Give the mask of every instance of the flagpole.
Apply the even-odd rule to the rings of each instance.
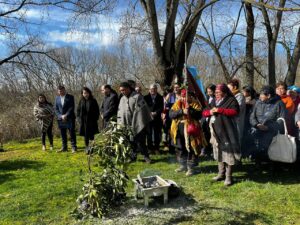
[[[188,99],[187,101],[188,97],[188,83],[187,68],[187,57],[188,59],[187,54],[187,44],[185,41],[185,57],[184,72],[185,78],[186,94],[186,106],[188,103]]]

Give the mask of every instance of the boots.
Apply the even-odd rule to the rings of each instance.
[[[226,177],[224,183],[225,186],[229,186],[232,185],[233,181],[232,180],[232,167],[234,166],[228,165],[226,163]]]
[[[196,164],[192,161],[187,161],[187,169],[186,176],[191,176],[195,174],[195,170],[194,169],[195,165],[193,164]]]
[[[179,161],[178,159],[180,166],[179,168],[174,171],[176,172],[186,172],[187,170],[187,160],[185,159],[179,158]]]
[[[225,179],[225,163],[221,162],[219,162],[218,165],[218,175],[212,178],[214,181],[221,181]]]

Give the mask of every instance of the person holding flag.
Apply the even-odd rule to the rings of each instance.
[[[180,166],[175,172],[186,172],[186,176],[192,176],[195,172],[195,167],[198,163],[198,156],[200,153],[202,147],[206,146],[207,142],[206,141],[199,122],[201,115],[202,105],[198,102],[193,93],[187,93],[187,89],[181,89],[181,98],[175,102],[170,111],[169,115],[172,120],[171,128],[170,133],[172,141],[172,145],[176,148],[177,158],[179,162]]]

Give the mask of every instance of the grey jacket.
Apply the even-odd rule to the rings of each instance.
[[[279,117],[286,118],[286,114],[287,112],[284,104],[281,100],[279,96],[275,96],[266,102],[263,102],[259,100],[256,103],[250,117],[250,122],[251,126],[256,127],[258,123],[259,124],[263,124],[269,126],[276,122]]]
[[[151,120],[152,120],[150,111],[142,95],[135,92],[132,92],[129,97],[125,96],[122,96],[120,100],[117,117],[117,123],[122,125],[131,127],[133,132],[134,137],[135,136],[141,132],[148,124]]]
[[[240,92],[236,94],[235,97],[239,105],[239,109],[240,109],[238,116],[235,117],[236,122],[238,129],[239,139],[241,144],[241,142],[243,137],[244,127],[245,120],[246,108],[245,98],[242,93],[241,94]]]

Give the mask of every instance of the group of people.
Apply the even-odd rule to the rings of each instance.
[[[46,135],[48,135],[50,146],[50,150],[53,149],[53,137],[52,133],[53,121],[56,116],[62,139],[62,147],[59,152],[67,151],[67,130],[69,130],[72,148],[72,153],[77,151],[75,128],[76,118],[80,125],[79,134],[85,138],[86,153],[90,152],[90,142],[94,140],[94,135],[99,132],[98,121],[101,115],[103,123],[105,129],[114,118],[118,124],[130,127],[133,134],[132,138],[135,154],[131,160],[136,160],[137,151],[142,154],[146,163],[151,163],[150,153],[159,153],[161,141],[170,153],[176,153],[180,165],[176,172],[185,172],[187,176],[195,175],[195,168],[198,164],[199,156],[209,155],[213,153],[214,158],[218,161],[218,175],[212,179],[216,181],[224,181],[224,185],[228,186],[232,184],[232,178],[233,166],[240,162],[242,156],[254,158],[258,162],[267,158],[267,150],[274,136],[282,130],[282,125],[278,118],[284,118],[290,134],[296,136],[300,125],[300,88],[294,86],[289,89],[284,82],[278,82],[275,89],[270,86],[263,86],[258,95],[252,86],[244,86],[241,91],[239,80],[233,79],[227,84],[210,85],[206,88],[205,105],[193,93],[176,83],[162,95],[158,93],[158,84],[150,85],[148,94],[143,97],[141,87],[137,87],[134,81],[130,80],[123,82],[119,85],[119,95],[109,84],[101,87],[104,98],[100,107],[89,88],[84,87],[81,92],[81,98],[77,107],[77,112],[75,116],[75,104],[74,97],[67,93],[64,86],[59,86],[54,106],[47,100],[44,94],[39,95],[38,102],[34,107],[34,115],[41,125],[42,135],[42,149],[46,151]]]

